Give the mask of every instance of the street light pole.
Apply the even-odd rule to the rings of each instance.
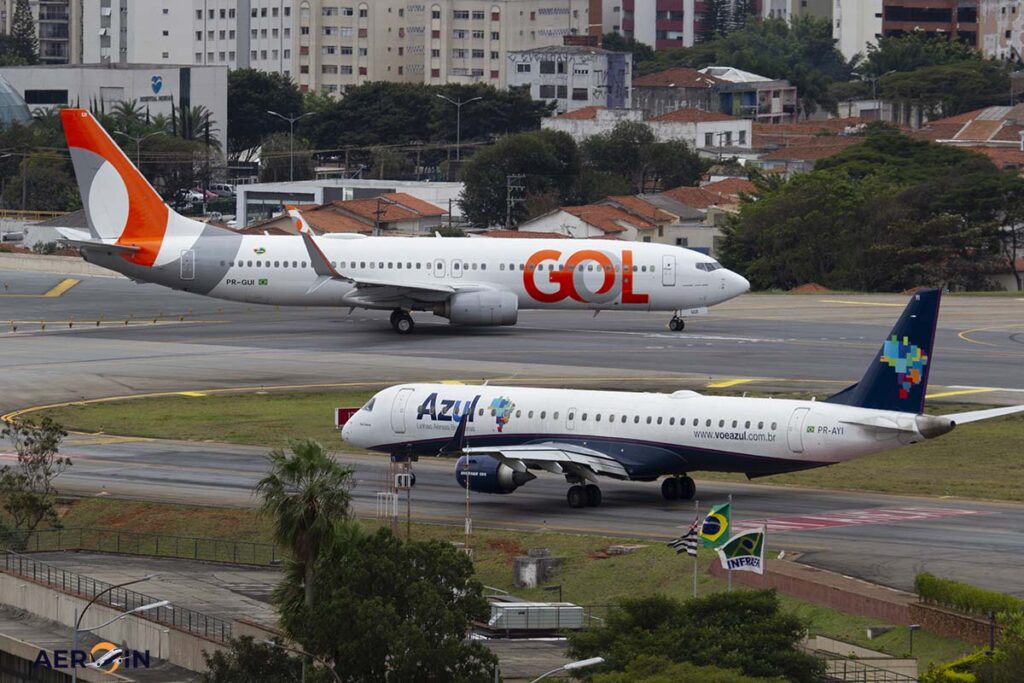
[[[97,630],[133,613],[164,606],[170,603],[163,601],[147,605],[125,612],[105,623],[91,629],[80,629],[81,622],[87,610],[103,595],[118,588],[143,582],[156,578],[157,575],[153,574],[134,580],[111,586],[95,595],[79,613],[76,607],[75,614],[75,619],[72,636],[72,653],[77,650],[79,633]],[[72,660],[72,682],[77,683],[77,668]]]
[[[606,660],[602,657],[592,658],[570,662],[553,670],[549,671],[534,679],[530,683],[536,683],[554,674],[564,671],[571,671],[601,664]]]
[[[141,161],[140,150],[141,142],[151,137],[166,134],[162,131],[158,131],[141,136],[133,136],[121,131],[114,131],[114,134],[121,136],[129,140],[134,140],[136,148],[135,163],[137,169],[141,169]]]
[[[461,163],[461,110],[464,105],[483,99],[479,96],[468,100],[454,100],[442,94],[437,94],[437,97],[443,99],[456,106],[457,112],[457,131],[456,154],[456,161]]]
[[[294,182],[294,124],[303,118],[314,115],[315,112],[307,112],[297,116],[291,117],[285,116],[277,112],[268,110],[267,114],[277,117],[289,123],[289,141],[290,173],[289,178],[290,182]]]

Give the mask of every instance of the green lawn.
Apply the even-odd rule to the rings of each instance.
[[[512,585],[512,559],[530,548],[549,548],[554,555],[566,558],[563,573],[549,584],[562,584],[563,600],[583,605],[607,605],[619,599],[661,593],[685,600],[692,594],[693,561],[687,555],[680,556],[660,542],[636,541],[642,548],[630,554],[609,557],[605,552],[611,544],[631,543],[621,539],[554,533],[524,532],[478,529],[471,544],[478,577],[484,585],[508,591],[519,597],[548,601],[557,599],[557,593],[536,589],[519,589]],[[254,510],[195,507],[106,499],[82,499],[68,504],[62,519],[65,528],[87,527],[237,540],[270,541],[270,532],[265,520]],[[782,595],[783,604],[807,623],[811,633],[829,636],[898,656],[905,655],[910,636],[904,626],[870,642],[866,637],[866,627],[879,621],[850,615]],[[914,649],[924,670],[930,663],[949,661],[972,649],[966,643],[921,632],[915,635]],[[414,539],[433,538],[460,542],[465,538],[460,527],[413,524],[411,529]],[[702,594],[725,589],[725,582],[710,576],[706,569],[714,559],[713,552],[702,549],[699,559],[698,590]],[[404,536],[406,526],[399,524],[399,534]],[[367,527],[376,527],[378,522],[368,521]]]
[[[229,394],[196,397],[176,396],[77,405],[45,411],[52,418],[74,430],[169,439],[202,440],[273,446],[284,444],[290,438],[310,436],[330,446],[338,443],[338,433],[333,427],[333,409],[338,406],[360,406],[372,395],[372,391],[340,392]],[[829,467],[760,479],[760,483],[847,489],[906,494],[937,495],[1016,501],[1024,501],[1024,414],[1006,418],[965,425],[937,439]],[[966,411],[980,407],[971,405],[938,404],[938,412]],[[697,477],[741,481],[744,475],[697,473]],[[785,394],[788,399],[802,397],[795,394]]]

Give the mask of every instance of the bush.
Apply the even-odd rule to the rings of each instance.
[[[948,579],[942,579],[927,573],[920,573],[915,578],[915,591],[923,602],[972,614],[986,615],[990,612],[999,613],[1010,613],[1024,611],[1024,601],[1005,594],[980,588]]]
[[[31,249],[33,253],[43,255],[55,255],[58,249],[58,244],[55,242],[38,242],[33,245]]]

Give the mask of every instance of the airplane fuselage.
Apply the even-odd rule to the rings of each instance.
[[[747,282],[700,253],[668,245],[614,241],[465,238],[340,238],[318,237],[317,244],[339,273],[356,279],[383,280],[398,285],[480,285],[516,294],[520,309],[680,310],[706,308],[736,296],[747,290]],[[91,250],[84,254],[89,261],[142,281],[232,301],[264,304],[395,308],[392,302],[377,307],[352,298],[355,285],[336,279],[312,289],[319,279],[300,236],[232,234],[212,229],[188,238],[166,237],[160,246],[159,257],[151,266],[133,263],[129,255]],[[425,310],[431,302],[409,300],[404,308]],[[438,302],[449,295],[437,293]]]

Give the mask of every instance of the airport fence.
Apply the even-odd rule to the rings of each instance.
[[[885,669],[851,658],[835,654],[813,653],[826,662],[826,669],[823,680],[838,683],[917,683],[918,678]]]
[[[152,556],[266,566],[278,565],[284,557],[283,550],[274,544],[255,542],[93,528],[69,528],[31,531],[10,531],[0,534],[0,547],[20,552],[61,551],[65,550],[105,552]]]
[[[1,551],[0,570],[30,580],[35,583],[76,595],[86,599],[92,599],[102,596],[96,603],[126,612],[159,602],[159,598],[97,580],[90,577],[66,570],[5,549]],[[225,643],[232,638],[232,625],[230,621],[207,615],[185,608],[169,605],[144,611],[136,616],[218,642]]]

